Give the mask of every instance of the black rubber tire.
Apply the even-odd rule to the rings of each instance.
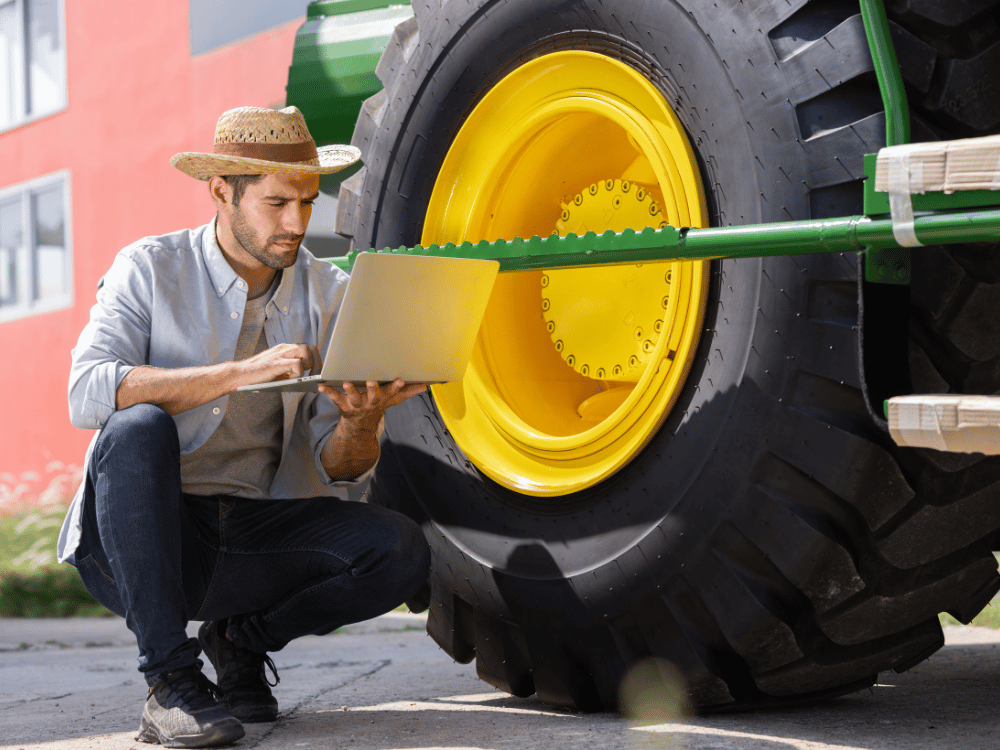
[[[857,368],[857,259],[853,254],[713,263],[708,313],[697,359],[673,413],[648,447],[613,478],[587,491],[545,502],[508,491],[485,478],[456,447],[428,395],[389,410],[383,456],[369,497],[421,520],[433,550],[432,579],[421,604],[430,605],[428,632],[455,660],[476,660],[480,677],[507,692],[585,710],[616,709],[620,679],[633,663],[654,656],[673,661],[684,675],[692,702],[705,709],[730,710],[810,701],[871,685],[881,670],[909,668],[943,645],[937,612],[976,613],[1000,586],[995,561],[978,536],[910,534],[909,512],[923,496],[897,464],[895,449],[866,413]],[[860,213],[861,156],[883,145],[884,120],[855,3],[762,0],[734,3],[531,0],[421,0],[416,18],[399,27],[378,68],[386,90],[366,103],[353,138],[367,166],[342,186],[337,229],[363,248],[416,243],[433,183],[452,138],[477,100],[514,65],[561,48],[591,49],[619,58],[645,73],[672,103],[698,153],[715,225],[741,224]]]
[[[1000,0],[958,0],[948,3],[946,13],[939,1],[919,0],[894,17],[893,32],[912,110],[914,141],[923,141],[1000,134],[1000,87],[989,86],[968,97],[967,82],[972,77],[982,86],[1000,69]],[[914,252],[913,308],[910,360],[915,389],[922,392],[950,392],[990,394],[1000,391],[1000,283],[1000,260],[997,243],[935,247]],[[953,458],[950,463],[970,464],[978,462],[982,457]]]
[[[1000,65],[1000,0],[910,0],[892,8],[893,32],[911,108],[914,142],[1000,134],[1000,89],[994,84]],[[909,361],[914,391],[924,393],[1000,394],[1000,242],[930,247],[913,251]],[[907,470],[926,491],[904,510],[908,535],[922,536],[942,521],[947,537],[961,533],[954,526],[963,523],[965,542],[979,541],[996,551],[1000,545],[1000,458],[973,454],[951,454],[930,450],[901,452]]]

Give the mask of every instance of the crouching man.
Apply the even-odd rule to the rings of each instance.
[[[107,274],[73,355],[68,394],[73,425],[98,430],[87,452],[85,481],[71,506],[59,538],[59,559],[74,564],[95,599],[125,618],[139,645],[139,667],[149,687],[137,739],[178,748],[230,744],[244,735],[243,722],[275,721],[279,711],[264,666],[277,675],[267,654],[306,634],[322,634],[390,611],[417,591],[428,575],[429,551],[419,526],[397,513],[359,501],[379,456],[379,431],[384,410],[425,390],[419,385],[369,383],[365,392],[345,383],[344,393],[323,386],[319,394],[235,394],[235,388],[319,371],[348,277],[301,247],[321,175],[335,172],[358,160],[356,148],[336,146],[317,149],[298,110],[244,107],[223,113],[217,124],[214,153],[179,153],[171,162],[188,175],[207,182],[217,217],[202,227],[138,241],[121,251]],[[217,686],[201,672],[203,650],[217,671]],[[186,637],[186,625],[203,620],[196,639]]]

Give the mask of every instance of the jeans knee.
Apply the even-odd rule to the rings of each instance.
[[[170,455],[176,460],[179,456],[179,444],[176,424],[172,416],[158,406],[142,403],[114,412],[104,425],[95,447],[97,451],[103,454],[110,450],[141,451],[143,458],[158,455]]]
[[[421,527],[410,518],[400,515],[396,520],[396,530],[395,541],[391,553],[393,557],[393,580],[404,600],[413,596],[428,579],[430,567],[430,549]]]

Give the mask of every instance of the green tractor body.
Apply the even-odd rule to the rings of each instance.
[[[396,26],[414,15],[408,3],[389,3],[382,0],[323,0],[309,5],[306,21],[297,33],[287,87],[287,103],[298,107],[302,112],[318,145],[349,143],[364,101],[383,89],[375,70]]]

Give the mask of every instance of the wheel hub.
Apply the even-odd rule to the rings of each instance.
[[[606,267],[598,277],[587,269],[570,269],[542,274],[541,307],[546,326],[556,350],[567,364],[583,376],[598,380],[637,382],[660,337],[669,300],[671,266],[662,264],[636,265]],[[661,206],[644,186],[617,179],[594,184],[567,203],[563,203],[557,230],[560,235],[611,230],[618,232],[639,226],[665,227]]]

